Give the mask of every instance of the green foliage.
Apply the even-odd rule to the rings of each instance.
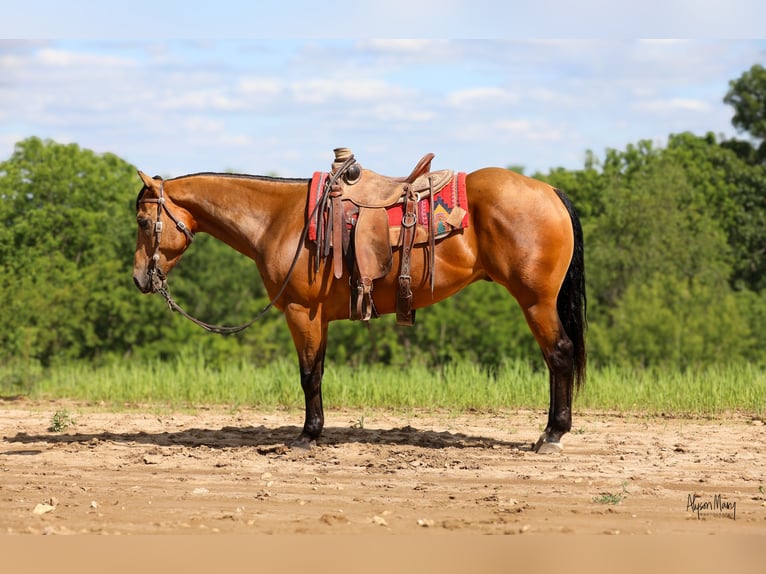
[[[76,421],[65,408],[58,410],[52,415],[51,422],[48,429],[51,432],[62,432],[75,425]]]
[[[667,148],[656,148],[650,141],[627,146],[626,151],[608,150],[602,163],[591,157],[584,170],[575,172],[554,171],[545,178],[556,186],[570,185],[566,190],[583,216],[590,309],[589,351],[593,362],[650,365],[687,369],[702,365],[742,360],[766,363],[766,355],[756,340],[764,310],[766,223],[766,175],[762,166],[748,164],[709,134],[702,138],[687,133],[670,136]]]
[[[740,142],[684,133],[670,135],[664,148],[643,140],[599,155],[589,151],[582,170],[555,169],[536,176],[567,192],[582,219],[589,300],[589,353],[592,365],[698,373],[717,365],[743,363],[766,366],[766,348],[758,337],[766,316],[766,167]],[[0,380],[3,393],[25,394],[42,382],[53,367],[82,362],[104,367],[127,362],[143,365],[197,356],[207,369],[222,369],[233,364],[264,366],[294,360],[295,351],[281,315],[276,310],[241,335],[225,337],[209,334],[170,311],[161,298],[140,295],[131,280],[136,228],[134,200],[141,185],[132,166],[112,154],[99,155],[76,146],[32,138],[19,142],[10,158],[0,163]],[[545,365],[518,306],[501,286],[483,281],[436,305],[418,310],[415,328],[399,328],[390,316],[364,324],[345,322],[331,324],[327,364],[353,368],[372,365],[422,369],[440,376],[456,365],[473,364],[483,372],[497,375],[510,360],[531,366],[540,378]],[[211,323],[236,324],[250,320],[268,301],[254,262],[210,237],[200,235],[170,278],[175,299],[191,313]],[[733,83],[724,101],[735,107],[734,123],[757,140],[765,138],[766,71],[758,64]]]
[[[128,164],[111,154],[98,155],[74,145],[61,145],[32,138],[18,143],[12,158],[0,164],[0,213],[4,230],[0,250],[0,291],[6,304],[0,308],[0,356],[39,361],[45,365],[64,359],[94,358],[107,354],[122,354],[136,334],[126,319],[134,318],[139,308],[129,305],[134,292],[129,275],[132,232],[126,219],[131,199],[136,193],[135,172]]]
[[[281,359],[255,368],[244,358],[220,365],[206,359],[203,352],[183,351],[170,360],[122,361],[99,366],[80,362],[48,368],[28,389],[27,394],[37,400],[64,399],[119,408],[148,405],[165,406],[174,409],[213,405],[235,407],[242,405],[275,408],[302,409],[303,397],[297,381],[294,361]],[[548,388],[545,375],[525,361],[512,360],[490,370],[468,361],[454,361],[440,368],[417,365],[398,368],[382,365],[369,365],[362,369],[340,364],[330,364],[325,373],[325,400],[335,408],[432,408],[459,411],[525,408],[544,410],[548,404]],[[756,365],[740,363],[705,367],[684,371],[654,367],[615,366],[597,367],[590,370],[588,384],[576,394],[576,408],[615,411],[652,415],[665,414],[672,415],[719,416],[730,411],[762,417],[766,411],[766,372]],[[0,382],[0,394],[6,394],[5,386]]]
[[[728,280],[733,288],[761,291],[766,287],[766,244],[763,239],[766,228],[766,172],[765,166],[752,165],[744,161],[728,148],[727,142],[717,143],[712,133],[700,138],[686,133],[671,136],[665,154],[670,161],[682,168],[685,177],[695,193],[695,209],[707,212],[725,236],[730,252],[732,269]]]
[[[627,482],[622,482],[622,491],[614,493],[606,492],[592,498],[592,502],[599,504],[604,504],[617,505],[621,503],[628,495],[627,490]]]
[[[132,283],[132,259],[135,243],[134,201],[141,184],[133,167],[111,154],[98,155],[79,147],[31,138],[18,143],[11,158],[0,164],[0,292],[5,303],[0,309],[0,361],[46,366],[74,360],[109,361],[122,358],[141,359],[174,357],[182,348],[204,348],[209,357],[222,363],[247,353],[257,362],[270,360],[287,352],[289,336],[276,312],[267,327],[249,332],[246,337],[213,338],[178,316],[171,315],[161,298],[141,296]],[[267,301],[254,263],[210,237],[200,237],[173,277],[174,294],[183,302],[191,301],[190,310],[211,321],[235,323],[252,314]]]
[[[660,365],[684,370],[717,361],[736,361],[749,359],[752,351],[746,345],[753,337],[745,318],[740,312],[735,294],[722,289],[716,289],[698,280],[685,281],[671,276],[655,274],[648,281],[631,284],[610,314],[612,324],[609,333],[610,348],[607,357],[600,348],[600,359],[604,362],[610,357],[636,365]]]
[[[743,153],[747,148],[740,143],[738,150],[741,156],[752,158],[756,162],[766,162],[766,69],[760,64],[755,64],[737,79],[729,82],[730,87],[723,101],[734,108],[735,114],[732,119],[732,124],[741,131],[747,132],[756,140],[762,141],[758,147],[752,146],[750,153]]]
[[[415,328],[396,326],[394,316],[382,317],[365,325],[350,322],[336,323],[330,326],[331,344],[327,354],[331,361],[355,365],[378,363],[400,367],[415,364],[442,366],[458,361],[467,360],[489,368],[496,368],[508,358],[537,358],[540,353],[515,300],[498,284],[482,282],[472,285],[450,298],[433,306],[417,310]]]

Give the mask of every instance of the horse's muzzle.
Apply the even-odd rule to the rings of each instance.
[[[165,274],[159,268],[155,268],[144,274],[134,274],[133,277],[134,282],[137,288],[144,294],[155,293],[167,288],[167,283]]]
[[[134,274],[133,276],[133,280],[136,286],[141,293],[147,294],[152,292],[152,282],[148,275],[139,276]]]

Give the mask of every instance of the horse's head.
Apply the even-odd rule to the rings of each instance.
[[[139,175],[144,185],[139,194],[136,203],[138,229],[134,265],[133,279],[139,290],[144,293],[156,292],[166,288],[166,277],[193,239],[194,220],[190,214],[171,200],[165,190],[165,182],[160,178],[151,178],[139,171]]]

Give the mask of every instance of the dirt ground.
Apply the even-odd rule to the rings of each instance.
[[[766,427],[762,420],[739,416],[708,420],[576,412],[573,432],[566,436],[562,454],[538,455],[530,451],[545,419],[544,412],[530,411],[461,414],[415,411],[410,412],[327,410],[326,434],[315,449],[297,452],[285,447],[300,431],[302,412],[210,409],[172,413],[152,409],[118,412],[60,403],[36,404],[24,401],[0,401],[0,533],[63,534],[87,533],[124,534],[254,533],[259,534],[388,533],[427,536],[446,532],[500,534],[578,533],[623,535],[704,534],[766,534]],[[60,433],[48,430],[55,412],[67,408],[76,423]]]

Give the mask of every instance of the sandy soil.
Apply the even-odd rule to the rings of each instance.
[[[194,413],[168,413],[149,409],[116,413],[58,403],[0,402],[0,533],[66,534],[307,533],[388,533],[427,536],[448,532],[500,534],[576,533],[632,535],[766,533],[766,427],[761,420],[735,416],[710,421],[576,412],[573,432],[566,436],[562,455],[538,455],[530,451],[544,420],[543,412],[523,411],[453,415],[447,413],[328,410],[324,437],[317,449],[295,452],[284,446],[300,432],[301,412],[199,410]],[[61,432],[48,431],[54,412],[67,407],[77,424]]]

